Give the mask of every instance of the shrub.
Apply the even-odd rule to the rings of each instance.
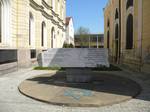
[[[64,43],[63,48],[74,48],[73,44],[70,44]]]

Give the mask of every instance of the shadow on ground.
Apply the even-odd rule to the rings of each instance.
[[[66,78],[66,74],[67,73],[58,71],[56,74],[51,76],[43,75],[36,77],[28,79],[26,80],[30,81],[34,81],[39,84],[52,85],[62,87],[68,87],[80,89],[89,90],[97,92],[101,92],[113,94],[128,96],[134,97],[134,98],[141,92],[141,88],[139,84],[138,84],[134,81],[127,78],[122,77],[118,76],[112,75],[110,71],[110,74],[106,73],[98,73],[94,72],[90,75],[92,75],[92,79],[91,82],[85,83],[71,83],[67,82]]]

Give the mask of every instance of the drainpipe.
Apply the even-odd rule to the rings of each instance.
[[[143,61],[143,54],[142,56],[143,48],[143,42],[142,44],[143,40],[143,2],[144,1],[140,0],[141,8],[141,28],[142,26],[141,32],[141,36],[140,34],[141,38],[141,49],[140,53],[141,51],[140,58],[140,73],[142,71]]]
[[[119,58],[118,63],[122,62],[121,61],[120,57],[121,59],[121,0],[119,0]]]

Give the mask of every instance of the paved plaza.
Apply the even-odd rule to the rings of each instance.
[[[140,94],[136,98],[123,102],[106,106],[96,107],[74,107],[58,106],[50,104],[40,102],[27,97],[23,95],[18,91],[18,87],[22,82],[23,81],[32,77],[35,77],[42,74],[54,73],[57,71],[37,71],[30,69],[23,69],[25,70],[20,70],[17,72],[12,73],[4,75],[0,77],[0,112],[150,112],[150,76],[147,74],[138,73],[129,71],[128,70],[124,70],[124,72],[120,71],[115,72],[111,72],[112,74],[117,75],[124,77],[126,77],[132,79],[137,82],[141,86],[142,90]]]

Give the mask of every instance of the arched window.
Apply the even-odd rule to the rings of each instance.
[[[107,47],[109,50],[110,44],[110,35],[108,30],[107,35]]]
[[[128,7],[133,7],[133,0],[127,0],[126,9],[130,8]]]
[[[126,49],[132,49],[133,47],[133,18],[132,14],[130,14],[127,19],[126,28]]]
[[[46,24],[43,20],[42,25],[42,30],[41,35],[42,33],[41,38],[41,46],[46,47],[47,46],[46,43],[46,36],[47,38],[46,29]]]
[[[32,45],[30,46],[35,47],[34,44],[35,46],[35,27],[33,14],[30,12],[29,15],[29,45]]]
[[[51,1],[53,10],[55,11],[55,0],[53,0]]]
[[[60,0],[58,0],[58,4],[57,9],[59,16],[60,14]]]
[[[118,19],[119,18],[119,14],[117,9],[116,8],[115,19]]]
[[[0,1],[0,44],[2,41],[2,33],[1,29],[2,31],[2,25],[1,27],[2,21],[1,22],[2,18],[2,5]]]
[[[11,18],[11,15],[10,10],[11,12],[11,7],[10,0],[0,0],[0,43],[5,43],[3,44],[11,45],[11,34],[10,36],[11,31],[10,33],[11,29],[10,31],[11,25],[10,27],[11,23],[11,20],[10,22]]]
[[[118,39],[118,32],[119,34],[118,28],[118,24],[116,24],[115,31],[115,39]]]
[[[51,48],[54,48],[54,43],[55,35],[55,31],[54,26],[51,31]]]
[[[110,21],[108,19],[107,23],[107,27],[111,26],[110,25]]]
[[[62,7],[61,12],[62,19],[64,19],[64,7],[62,5],[61,9]]]

